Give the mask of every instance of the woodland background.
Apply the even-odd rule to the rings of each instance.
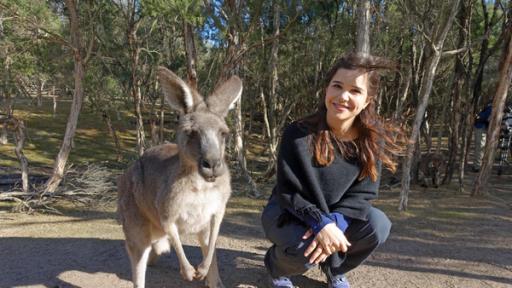
[[[447,160],[444,183],[459,183],[452,188],[455,192],[470,191],[474,195],[486,193],[496,150],[497,133],[490,134],[482,169],[470,187],[463,182],[468,165],[474,114],[492,99],[494,106],[490,131],[496,131],[508,93],[512,74],[510,66],[512,19],[512,1],[462,0],[440,1],[399,0],[393,1],[322,1],[180,0],[58,1],[0,0],[0,100],[1,108],[0,163],[8,183],[19,183],[19,187],[2,194],[0,199],[20,203],[21,207],[37,207],[56,197],[98,195],[91,187],[113,189],[111,180],[105,179],[83,188],[72,180],[89,174],[115,173],[142,154],[148,147],[172,140],[177,117],[164,102],[154,75],[158,65],[166,66],[180,75],[205,95],[230,75],[238,74],[244,82],[244,93],[228,120],[233,132],[228,149],[233,170],[245,184],[242,193],[256,197],[270,193],[258,188],[259,183],[267,183],[273,179],[277,149],[282,128],[288,123],[314,111],[323,87],[323,76],[334,60],[343,53],[352,50],[369,52],[395,60],[401,66],[398,71],[385,74],[377,101],[379,114],[402,124],[411,142],[400,159],[399,172],[385,184],[401,185],[399,210],[407,210],[408,194],[421,153],[432,151],[444,154]],[[62,188],[63,178],[77,189]],[[21,182],[7,177],[14,174]]]
[[[324,74],[336,58],[348,51],[368,52],[395,60],[401,68],[384,74],[377,106],[381,117],[399,122],[410,140],[399,159],[398,173],[383,173],[378,199],[373,204],[386,213],[393,223],[390,237],[365,263],[347,275],[354,288],[465,287],[512,287],[512,167],[509,163],[499,176],[495,159],[501,113],[510,91],[512,52],[512,1],[464,0],[366,0],[362,1],[248,0],[0,0],[0,271],[0,287],[131,287],[130,265],[124,247],[124,236],[117,220],[115,178],[147,148],[173,139],[178,117],[164,102],[154,73],[159,65],[170,68],[205,95],[230,75],[238,74],[244,82],[243,96],[226,120],[233,131],[227,146],[234,191],[228,205],[217,244],[220,272],[226,287],[258,288],[268,277],[262,259],[270,244],[261,229],[260,214],[275,181],[275,162],[281,131],[285,125],[314,111],[321,95]],[[473,116],[491,100],[494,108],[482,167],[479,173],[472,172]],[[147,287],[200,287],[200,283],[182,281],[177,261],[172,253],[148,269]],[[438,188],[422,188],[415,181],[418,166],[429,152],[442,154],[447,163],[441,166],[444,183]],[[297,286],[310,288],[325,287],[325,276],[316,268],[292,279]],[[192,263],[199,263],[201,253],[193,239],[184,238],[185,250]]]

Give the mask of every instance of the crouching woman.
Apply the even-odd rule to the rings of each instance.
[[[269,274],[269,287],[286,288],[294,287],[289,276],[302,274],[312,267],[320,265],[327,278],[327,287],[340,288],[349,287],[345,274],[359,265],[381,244],[386,240],[390,232],[391,223],[385,214],[371,205],[370,201],[377,197],[382,164],[392,172],[397,168],[392,156],[402,151],[403,135],[397,127],[385,122],[376,114],[375,105],[380,79],[379,70],[394,68],[390,61],[374,56],[351,53],[340,58],[326,75],[325,93],[316,112],[312,115],[288,125],[282,136],[278,160],[277,182],[262,215],[262,223],[266,236],[273,244],[265,255],[265,266]]]

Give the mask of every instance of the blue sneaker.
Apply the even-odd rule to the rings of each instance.
[[[328,288],[350,288],[349,282],[348,281],[346,277],[342,274],[338,275],[337,275],[330,279],[328,279]]]
[[[290,278],[283,276],[282,277],[274,278],[269,277],[269,283],[268,287],[271,288],[295,288],[295,287],[290,279]]]

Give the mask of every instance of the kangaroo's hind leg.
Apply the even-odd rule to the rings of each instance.
[[[126,239],[125,245],[130,259],[132,272],[132,279],[135,288],[145,288],[145,277],[148,260],[149,256],[151,252],[151,238],[149,234],[149,229],[143,229],[139,230],[132,227],[124,227]]]

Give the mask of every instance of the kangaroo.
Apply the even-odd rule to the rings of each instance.
[[[206,279],[206,285],[211,288],[224,287],[219,276],[215,251],[215,246],[220,226],[231,191],[229,170],[224,159],[225,141],[229,131],[224,119],[230,109],[242,94],[242,81],[235,75],[223,84],[205,99],[170,70],[159,66],[158,75],[164,94],[169,105],[180,114],[179,123],[176,134],[176,143],[163,144],[149,149],[117,179],[118,193],[118,210],[126,240],[125,245],[131,262],[133,287],[141,288],[145,287],[145,276],[147,264],[153,264],[161,253],[170,251],[170,243],[176,252],[182,277],[189,281]],[[203,254],[203,260],[196,268],[190,264],[184,252],[180,238],[183,234],[196,234]]]
[[[441,182],[443,174],[446,168],[446,161],[443,155],[439,153],[427,153],[422,155],[420,163],[418,168],[419,170],[419,178],[421,186],[428,187],[428,179],[432,179],[432,183],[433,187],[438,188]]]

